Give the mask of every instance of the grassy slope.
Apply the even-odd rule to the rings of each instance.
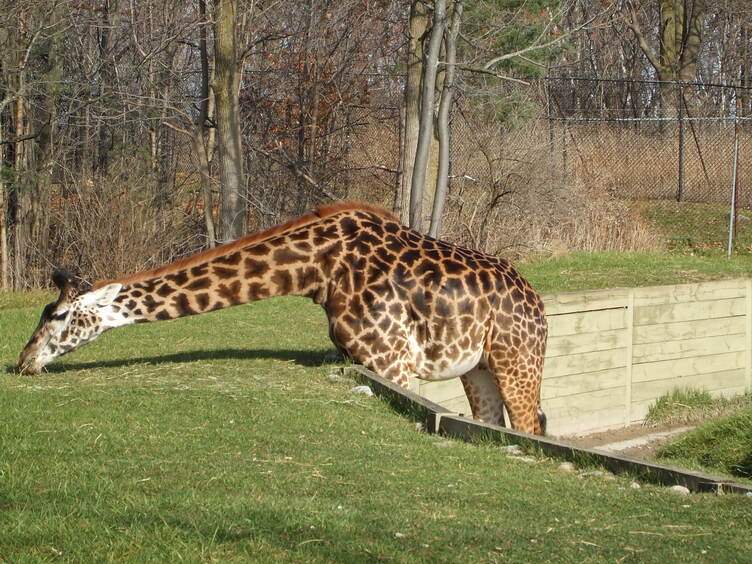
[[[731,397],[720,396],[712,397],[709,392],[693,389],[677,389],[659,398],[650,408],[645,418],[646,425],[659,425],[663,424],[682,425],[697,423],[711,418],[715,418],[745,409],[752,409],[752,392]]]
[[[677,496],[657,487],[630,490],[625,480],[609,481],[557,472],[553,461],[542,460],[532,465],[507,459],[490,445],[443,444],[440,439],[423,434],[379,400],[350,394],[350,385],[329,381],[323,356],[331,351],[321,310],[306,301],[282,298],[193,318],[117,330],[54,365],[39,378],[0,372],[0,561],[35,561],[60,556],[65,560],[312,561],[548,561],[567,562],[640,561],[747,561],[752,535],[749,525],[752,502],[740,496]],[[35,323],[40,306],[14,296],[0,311],[0,366],[11,366]]]
[[[729,212],[724,206],[664,201],[639,202],[639,208],[649,223],[661,232],[667,243],[668,252],[606,252],[592,253],[574,252],[559,258],[539,260],[520,265],[523,272],[540,292],[547,293],[587,290],[609,287],[625,287],[687,283],[711,280],[752,276],[752,221],[743,221],[739,224],[734,255],[730,260],[726,258],[727,225],[725,215]],[[749,210],[741,210],[742,214],[750,215]]]
[[[752,480],[752,407],[747,407],[733,413],[711,420],[673,440],[661,448],[658,454],[662,460],[689,468],[695,468],[724,473]]]
[[[672,439],[658,450],[657,458],[664,463],[721,475],[725,474],[731,478],[748,483],[752,482],[752,392],[730,398],[720,397],[713,398],[707,391],[678,389],[658,399],[648,412],[645,422],[651,424],[697,425],[695,428]]]

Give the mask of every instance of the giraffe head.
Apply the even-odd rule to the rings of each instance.
[[[60,291],[58,299],[44,308],[38,325],[19,357],[19,367],[22,373],[37,374],[54,359],[75,349],[95,339],[106,330],[115,326],[116,311],[112,307],[113,302],[121,288],[121,284],[110,284],[96,290],[81,292],[75,283],[72,275],[64,269],[56,269],[51,278]]]

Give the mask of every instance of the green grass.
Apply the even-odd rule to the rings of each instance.
[[[646,218],[664,233],[669,249],[676,252],[705,253],[715,254],[725,252],[728,239],[728,219],[729,207],[724,205],[661,200],[640,202],[639,204]],[[752,226],[750,221],[742,219],[737,224],[734,249],[735,253],[750,255],[752,251]],[[739,208],[738,213],[748,218],[752,218],[752,211]]]
[[[658,460],[678,466],[713,474],[723,474],[750,483],[752,479],[752,393],[728,398],[713,398],[708,392],[691,389],[674,391],[660,398],[651,406],[645,419],[645,424],[698,424],[696,428],[681,434],[660,448],[657,453]]]
[[[652,425],[670,423],[686,422],[704,414],[716,404],[708,391],[689,389],[677,389],[655,400],[655,404],[650,406],[644,420],[645,425]]]
[[[648,425],[671,424],[684,424],[722,415],[733,411],[737,411],[752,406],[752,394],[746,394],[729,398],[723,397],[712,397],[708,392],[694,389],[678,389],[659,398],[654,405],[650,406],[644,421]]]
[[[197,317],[119,329],[56,363],[40,376],[22,376],[10,371],[0,372],[0,562],[79,561],[356,562],[386,560],[401,562],[586,562],[747,561],[752,535],[749,525],[752,501],[741,496],[692,495],[684,498],[650,485],[632,491],[625,479],[584,478],[556,471],[556,462],[542,459],[532,465],[505,458],[494,445],[451,442],[416,431],[414,424],[378,399],[350,394],[351,384],[329,381],[325,355],[332,351],[322,310],[305,300],[279,298]],[[36,322],[41,300],[14,296],[0,313],[0,365],[10,369]]]
[[[543,294],[618,287],[629,287],[689,283],[732,278],[747,278],[752,276],[752,256],[746,255],[735,256],[728,260],[722,253],[697,255],[664,252],[626,253],[609,252],[591,253],[575,252],[556,259],[541,260],[518,264],[520,270],[536,289]]]
[[[752,479],[752,404],[747,407],[709,421],[673,440],[659,450],[659,458],[686,467],[713,472],[720,472],[747,479]]]
[[[18,293],[0,291],[0,311],[27,307],[31,304],[35,304],[44,303],[54,299],[53,294],[40,290],[30,292]]]

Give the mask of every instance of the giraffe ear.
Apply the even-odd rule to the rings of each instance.
[[[66,269],[62,268],[55,268],[52,275],[52,279],[54,284],[62,291],[66,290],[70,286],[74,285],[74,281],[75,279],[72,273]]]
[[[89,306],[95,305],[99,307],[105,307],[111,305],[122,287],[122,285],[117,283],[113,283],[89,292],[88,292],[81,297],[82,305]]]
[[[56,303],[59,305],[72,300],[76,297],[78,291],[75,284],[75,278],[71,272],[63,268],[55,268],[52,275],[53,282],[61,292]]]

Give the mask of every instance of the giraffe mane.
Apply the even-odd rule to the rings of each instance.
[[[294,219],[260,232],[251,234],[229,243],[191,255],[154,269],[146,270],[117,278],[96,281],[92,286],[93,290],[115,283],[126,285],[156,277],[179,270],[189,268],[233,252],[253,244],[259,243],[301,227],[307,226],[342,212],[353,211],[364,211],[371,212],[395,221],[401,222],[393,213],[380,206],[366,202],[350,201],[318,206],[312,211]]]

